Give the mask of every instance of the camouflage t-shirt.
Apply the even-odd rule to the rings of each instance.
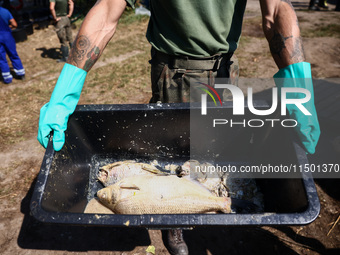
[[[237,48],[242,28],[242,22],[246,4],[246,0],[192,0],[188,1],[178,0],[150,0],[150,8],[151,14],[146,37],[153,47],[162,52],[173,55],[184,55],[196,57],[204,57],[213,55],[219,53],[234,52]],[[125,0],[132,7],[136,0]]]

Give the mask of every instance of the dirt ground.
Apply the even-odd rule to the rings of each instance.
[[[89,227],[62,225],[48,225],[37,221],[30,214],[29,206],[36,179],[45,151],[36,140],[36,132],[38,128],[39,109],[49,98],[54,85],[62,67],[56,60],[60,56],[58,40],[52,26],[40,30],[35,24],[34,33],[25,41],[17,44],[17,48],[26,70],[27,76],[25,81],[14,80],[10,85],[0,84],[0,163],[0,250],[0,254],[45,254],[49,255],[68,254],[120,254],[129,255],[146,254],[146,248],[150,245],[156,246],[156,254],[169,254],[163,244],[160,230],[133,229],[129,228]],[[321,206],[321,213],[314,222],[305,226],[197,228],[183,232],[191,254],[340,254],[340,211],[340,179],[315,179]],[[88,76],[81,99],[79,104],[106,103],[147,103],[151,94],[148,77],[149,67],[147,63],[150,48],[144,36],[148,20],[142,19],[138,26],[126,24],[121,26],[107,50]],[[329,9],[316,12],[307,11],[309,0],[301,0],[292,2],[297,12],[302,33],[306,58],[312,65],[313,78],[340,77],[340,12],[334,12],[335,1],[329,1]],[[267,43],[262,34],[260,12],[258,1],[249,0],[245,20],[241,44],[236,54],[239,60],[241,77],[269,78],[277,71],[269,52]],[[317,153],[309,158],[310,162],[319,162],[331,158],[332,163],[340,163],[340,150],[333,141],[340,136],[338,126],[340,122],[331,124],[324,119],[320,119],[322,131]],[[118,77],[108,75],[112,69],[125,74]],[[269,88],[259,86],[255,90],[259,92]],[[130,66],[130,63],[144,63],[137,66]],[[113,93],[107,93],[109,87]]]

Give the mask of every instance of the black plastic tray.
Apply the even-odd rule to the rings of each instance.
[[[317,217],[320,211],[320,205],[313,179],[310,174],[304,173],[298,178],[275,178],[257,179],[257,184],[264,196],[264,212],[248,214],[193,214],[133,215],[96,214],[83,214],[84,209],[87,203],[102,186],[95,179],[95,174],[99,166],[114,161],[129,159],[136,159],[146,161],[156,159],[161,163],[181,163],[190,158],[190,146],[195,146],[195,141],[190,141],[190,104],[151,104],[147,105],[79,105],[69,120],[65,146],[61,151],[55,152],[50,141],[45,153],[31,202],[31,212],[36,219],[42,222],[64,224],[97,225],[131,227],[163,228],[205,226],[248,225],[302,225],[310,223]],[[284,129],[272,128],[271,136],[259,131],[255,132],[258,143],[254,143],[252,148],[247,144],[243,144],[249,134],[249,129],[242,129],[238,132],[231,133],[232,139],[226,141],[226,152],[229,160],[237,164],[237,161],[247,161],[251,163],[256,154],[256,160],[260,160],[265,155],[275,162],[287,161],[302,165],[307,164],[308,160],[304,151]],[[223,107],[232,108],[231,103],[225,103]],[[266,140],[260,137],[266,135]],[[262,107],[260,102],[257,107]]]

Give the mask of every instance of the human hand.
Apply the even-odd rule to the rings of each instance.
[[[41,108],[40,113],[38,134],[37,138],[41,145],[46,148],[48,143],[51,132],[53,131],[53,146],[54,150],[59,151],[63,146],[65,142],[65,133],[69,116],[73,113],[78,102],[81,92],[87,73],[86,71],[66,63],[63,68],[53,92],[50,101]]]
[[[297,133],[300,140],[306,151],[311,154],[315,154],[315,148],[318,142],[320,135],[320,128],[314,102],[313,84],[312,81],[310,64],[305,62],[300,62],[288,66],[279,70],[279,72],[274,75],[275,82],[278,88],[301,88],[306,89],[311,93],[311,97],[307,103],[303,103],[303,107],[311,114],[307,115],[300,110],[295,104],[287,104],[286,107],[289,113],[290,118],[295,119],[298,124],[294,128]],[[293,99],[298,99],[301,97],[301,93],[288,93],[286,98]]]
[[[69,114],[66,108],[61,105],[59,106],[53,106],[49,107],[51,103],[47,103],[41,108],[40,113],[38,136],[37,138],[41,145],[46,148],[51,134],[53,134],[53,147],[55,151],[60,151],[63,146],[65,142],[65,136],[64,132],[66,131]]]

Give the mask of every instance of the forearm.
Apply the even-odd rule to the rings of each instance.
[[[67,16],[70,17],[72,16],[74,9],[74,2],[71,0],[68,1],[69,7],[69,11]]]
[[[52,16],[54,20],[57,20],[57,18],[55,10],[55,2],[50,2],[50,11]]]
[[[16,23],[15,19],[11,19],[10,21],[9,19],[9,26],[12,30],[13,29],[17,28],[17,21]]]
[[[300,36],[300,31],[296,14],[289,0],[260,0],[263,19],[263,30],[268,41],[272,56],[277,65],[280,69],[292,64],[304,61],[304,56],[301,37]]]
[[[67,62],[88,72],[99,58],[107,44],[114,34],[118,23],[118,21],[126,6],[126,2],[123,0],[102,0],[97,2],[93,8],[89,12],[85,18],[73,45]]]

